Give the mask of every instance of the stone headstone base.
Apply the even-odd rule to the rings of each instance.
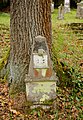
[[[35,108],[40,107],[44,109],[48,109],[52,106],[54,99],[55,101],[56,95],[56,83],[53,79],[52,81],[50,80],[47,81],[46,79],[45,81],[41,81],[27,82],[26,85],[26,91],[27,101],[28,101],[32,102],[31,109]]]

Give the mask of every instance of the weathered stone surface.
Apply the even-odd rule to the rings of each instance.
[[[60,20],[64,19],[64,6],[63,8],[62,3],[58,8],[58,17],[56,17]]]
[[[70,12],[70,0],[64,0],[64,13]]]
[[[30,107],[35,107],[34,105],[38,106],[40,105],[41,107],[42,103],[44,106],[45,104],[49,105],[50,102],[48,101],[54,100],[56,96],[56,83],[57,79],[56,75],[53,70],[52,67],[52,62],[50,58],[49,50],[46,42],[46,38],[41,36],[37,36],[34,41],[32,48],[31,60],[30,61],[29,72],[26,76],[25,82],[26,84],[26,89],[27,101],[33,102],[31,103],[34,104]],[[52,105],[52,102],[51,103]]]
[[[49,103],[51,102],[49,101],[55,98],[56,98],[56,82],[54,81],[48,81],[44,80],[46,81],[42,81],[30,82],[26,83],[26,87],[27,95],[28,99],[27,97],[28,101],[30,101],[35,104],[37,105],[38,104],[45,104],[49,105],[53,103]]]
[[[54,10],[54,3],[51,3],[51,11],[53,14]]]
[[[83,19],[83,1],[79,2],[81,3],[77,3],[77,9],[76,18]]]
[[[39,78],[43,79],[43,77],[47,78],[45,77],[51,77],[52,75],[52,63],[50,58],[49,51],[46,41],[46,38],[41,36],[37,36],[34,41],[35,41],[32,48],[32,52],[30,64],[29,69],[29,73],[27,74],[33,78],[35,77],[37,79],[38,78],[39,80]],[[50,74],[48,76],[48,70]]]

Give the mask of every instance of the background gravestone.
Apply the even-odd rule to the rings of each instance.
[[[83,1],[79,2],[81,3],[77,3],[77,9],[76,18],[83,19]]]
[[[51,3],[51,11],[53,14],[54,10],[54,3]]]
[[[64,0],[64,13],[70,12],[70,0]]]
[[[64,19],[64,6],[63,8],[62,3],[58,8],[58,17],[56,17],[60,20]]]

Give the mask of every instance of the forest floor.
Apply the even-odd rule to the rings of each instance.
[[[24,109],[26,108],[23,108],[23,110],[18,110],[11,108],[15,105],[9,95],[9,90],[8,83],[4,77],[0,79],[0,120],[82,120],[83,118],[83,97],[82,82],[81,82],[83,79],[82,75],[83,71],[83,63],[83,40],[79,41],[78,39],[78,35],[71,30],[70,26],[65,26],[65,24],[76,23],[82,23],[83,25],[83,20],[76,19],[75,16],[76,10],[74,10],[70,13],[65,15],[65,19],[63,20],[57,20],[58,11],[56,9],[52,15],[52,19],[53,37],[53,56],[54,68],[56,71],[60,81],[59,82],[57,85],[57,90],[56,105],[56,109],[51,108],[50,110],[41,110],[43,109],[37,110],[35,109],[31,111],[27,114],[24,113]],[[9,14],[1,13],[0,14],[0,66],[2,69],[2,63],[6,64],[7,63],[7,59],[4,57],[7,55],[10,48],[10,42],[9,23],[10,19]],[[67,81],[70,80],[71,82]],[[78,64],[79,62],[79,66]],[[56,69],[57,67],[57,71]],[[77,88],[76,86],[77,84]]]
[[[82,118],[79,118],[80,112],[82,111],[78,111],[80,110],[76,108],[81,104],[77,102],[79,101],[74,100],[76,101],[72,101],[72,100],[73,99],[69,98],[70,94],[69,89],[65,88],[64,90],[60,90],[59,88],[58,94],[56,100],[57,109],[56,110],[52,108],[53,109],[47,110],[41,110],[43,109],[37,110],[35,109],[30,112],[31,113],[26,114],[22,111],[25,109],[23,107],[23,110],[19,111],[21,110],[18,111],[14,109],[12,109],[12,108],[14,104],[12,100],[11,98],[10,100],[9,92],[8,83],[4,82],[0,82],[0,120],[82,120]],[[81,109],[83,110],[82,106]],[[75,106],[77,105],[77,107]]]

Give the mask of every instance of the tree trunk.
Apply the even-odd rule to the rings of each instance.
[[[23,91],[24,86],[24,82],[25,76],[28,72],[29,63],[30,59],[31,51],[31,47],[33,43],[34,39],[37,35],[41,35],[46,37],[47,38],[47,42],[50,50],[51,46],[51,0],[10,0],[11,8],[10,6],[11,12],[11,20],[10,24],[11,30],[11,45],[10,62],[10,73],[14,88],[16,86],[20,86],[20,89],[21,87]]]

